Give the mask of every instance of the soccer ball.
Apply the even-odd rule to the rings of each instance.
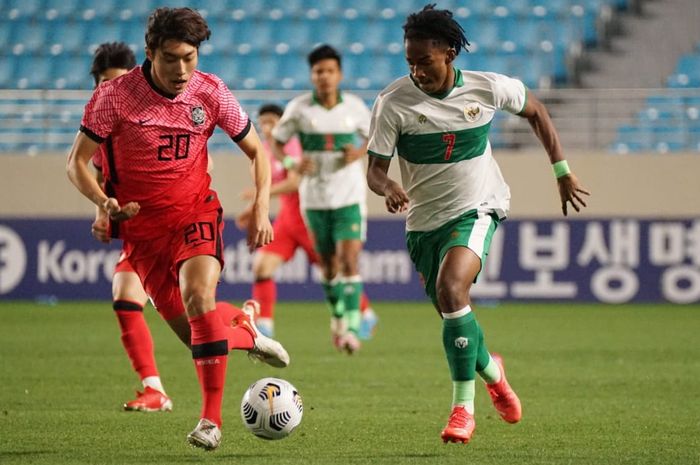
[[[302,399],[297,390],[292,384],[284,380],[276,378],[263,378],[252,384],[244,393],[241,403],[241,414],[244,425],[255,435],[264,439],[274,440],[285,438],[300,424],[303,413]]]

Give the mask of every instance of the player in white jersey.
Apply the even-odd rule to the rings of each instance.
[[[294,160],[283,153],[284,144],[294,136],[298,136],[303,149],[303,159],[299,167],[302,175],[299,191],[301,208],[310,233],[313,237],[323,274],[323,285],[327,301],[332,311],[331,328],[334,343],[338,349],[352,353],[359,349],[358,333],[360,326],[360,301],[363,290],[358,261],[366,234],[366,187],[361,159],[366,152],[370,113],[363,101],[357,96],[338,90],[342,77],[341,58],[338,52],[327,44],[313,49],[308,58],[314,91],[295,98],[288,104],[280,121],[273,131],[275,155],[288,166],[294,165]]]
[[[504,110],[527,119],[547,152],[556,176],[564,215],[569,202],[577,212],[585,204],[580,194],[588,194],[569,170],[555,129],[545,107],[520,81],[498,74],[460,70],[452,67],[456,56],[468,43],[463,30],[448,10],[437,10],[429,4],[422,11],[409,15],[404,26],[404,41],[410,74],[395,81],[380,93],[373,107],[368,149],[370,156],[367,178],[371,190],[384,198],[389,212],[407,211],[407,244],[411,258],[425,283],[425,289],[443,319],[443,343],[453,383],[452,413],[441,435],[444,442],[469,442],[474,429],[475,372],[483,378],[494,405],[503,419],[510,423],[519,422],[522,414],[520,400],[507,382],[500,356],[489,354],[483,339],[483,334],[471,310],[470,289],[480,271],[496,227],[507,216],[510,197],[509,189],[491,152],[487,134],[496,110]],[[388,177],[387,172],[394,153],[398,153],[403,186]]]

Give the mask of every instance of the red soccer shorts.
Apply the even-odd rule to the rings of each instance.
[[[123,248],[118,261],[115,267],[114,274],[121,272],[134,272],[133,268],[129,262],[126,253]]]
[[[314,247],[313,243],[300,214],[294,214],[294,211],[287,211],[283,208],[273,223],[274,241],[258,250],[277,255],[281,257],[285,263],[292,258],[299,247],[303,249],[311,263],[318,263],[318,259]]]
[[[223,244],[222,237],[223,227],[222,212],[220,208],[215,210],[193,212],[187,220],[181,222],[181,226],[173,229],[171,233],[150,241],[124,242],[126,258],[140,278],[154,305],[164,319],[169,320],[182,315],[185,311],[180,291],[178,274],[180,265],[189,258],[202,255],[215,256],[223,269]],[[168,225],[163,225],[164,230],[170,229]]]

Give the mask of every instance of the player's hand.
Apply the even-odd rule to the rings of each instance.
[[[256,189],[254,187],[250,187],[241,192],[240,197],[243,200],[248,201],[252,201],[255,197],[256,193]]]
[[[108,198],[102,205],[103,210],[107,213],[112,221],[118,222],[127,220],[139,213],[140,205],[136,202],[128,202],[125,206],[121,207],[115,198]]]
[[[404,189],[399,184],[392,180],[389,180],[386,185],[384,191],[385,203],[387,210],[391,213],[405,212],[408,209],[409,199]]]
[[[344,161],[346,165],[350,164],[360,159],[365,155],[366,151],[351,144],[347,144],[342,148],[344,155]]]
[[[270,243],[274,238],[273,230],[267,213],[267,209],[259,209],[254,206],[252,210],[251,220],[249,224],[247,238],[247,244],[250,251],[252,252],[257,248],[262,247]]]
[[[105,243],[111,243],[109,220],[106,214],[98,214],[95,220],[92,224],[91,231],[93,236],[99,241]]]
[[[235,219],[235,223],[238,229],[245,232],[249,229],[253,213],[253,209],[252,205],[241,212]]]
[[[316,170],[316,164],[312,158],[308,157],[303,157],[295,169],[302,175],[309,175],[313,174]]]
[[[582,207],[586,207],[587,205],[580,194],[589,196],[590,192],[583,188],[576,177],[573,173],[570,173],[557,179],[559,192],[561,200],[562,210],[565,217],[568,214],[567,207],[568,202],[578,213]]]

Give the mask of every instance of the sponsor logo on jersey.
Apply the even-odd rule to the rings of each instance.
[[[464,110],[464,114],[467,121],[471,123],[478,121],[481,117],[483,113],[479,104],[475,102],[471,102],[473,103],[468,103]]]
[[[204,110],[202,106],[195,106],[191,108],[191,113],[192,121],[195,126],[199,126],[205,123],[206,118]]]

